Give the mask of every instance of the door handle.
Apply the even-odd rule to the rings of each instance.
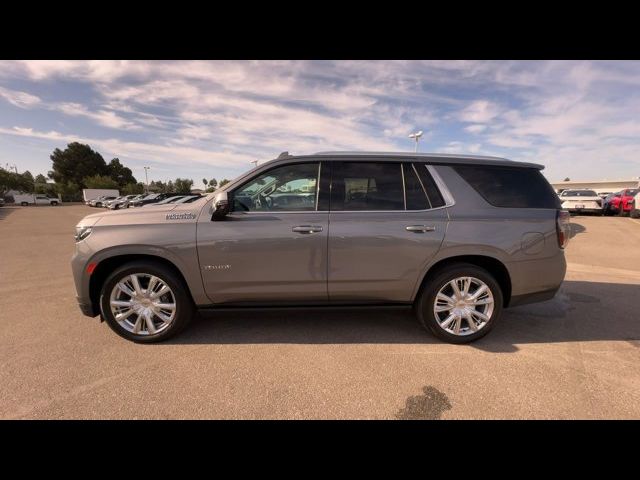
[[[435,231],[435,226],[415,225],[409,225],[411,226],[406,226],[405,229],[410,232],[418,233],[422,233]]]
[[[298,226],[292,227],[292,231],[298,233],[304,234],[308,234],[320,232],[323,230],[322,226],[314,225],[302,225]]]

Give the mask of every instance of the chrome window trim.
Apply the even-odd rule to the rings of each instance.
[[[315,210],[316,211],[318,210],[318,206],[320,190],[320,186],[321,172],[322,162],[318,162],[318,170],[316,182],[317,183],[316,188]]]
[[[405,164],[401,162],[400,165],[401,174],[402,180],[403,191],[404,211],[407,211],[407,206],[406,187],[405,178],[404,174],[404,170],[403,165]]]
[[[447,208],[455,205],[455,200],[443,180],[433,166],[428,164],[424,164],[432,177],[437,187],[445,202],[443,206],[419,210],[406,210],[406,189],[404,183],[404,173],[401,162],[401,171],[402,175],[405,200],[405,210],[317,210],[319,195],[320,181],[320,171],[322,162],[319,162],[319,171],[317,185],[318,192],[316,198],[316,210],[278,211],[277,210],[269,211],[230,212],[229,215],[245,215],[250,214],[265,215],[296,214],[322,214],[326,213],[337,214],[349,214],[356,213],[360,214],[367,213],[375,214],[388,213],[417,213],[434,211]],[[423,189],[425,188],[416,170],[416,174]],[[431,205],[430,199],[425,190],[425,195],[427,198],[429,205]],[[412,168],[416,169],[416,166],[411,162]],[[330,182],[330,192],[333,183],[334,182]],[[295,162],[298,163],[308,163],[306,162]]]
[[[445,202],[444,206],[438,208],[449,207],[455,205],[455,200],[445,183],[432,165],[426,163],[426,168],[431,175],[433,179]]]

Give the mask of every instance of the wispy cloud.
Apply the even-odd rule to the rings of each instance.
[[[131,161],[163,163],[173,177],[206,167],[240,173],[250,160],[271,158],[284,149],[298,154],[329,149],[409,150],[414,147],[406,135],[417,129],[426,130],[420,148],[432,151],[491,154],[546,163],[549,178],[584,176],[598,179],[604,171],[616,170],[619,176],[640,175],[638,152],[640,145],[640,62],[394,61],[207,61],[4,61],[0,63],[0,143],[8,154],[22,159],[35,170],[47,171],[49,158],[30,159],[28,142],[20,151],[19,141],[33,138],[53,149],[74,138]],[[10,145],[1,138],[14,138]]]

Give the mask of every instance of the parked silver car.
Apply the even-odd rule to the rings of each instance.
[[[501,316],[503,308],[552,298],[563,281],[566,265],[563,250],[569,240],[569,214],[561,210],[558,196],[540,172],[543,166],[490,157],[429,154],[328,152],[305,156],[283,155],[246,173],[217,192],[188,203],[95,214],[85,217],[76,227],[76,247],[72,267],[80,309],[88,316],[100,315],[118,335],[137,342],[157,342],[177,334],[188,324],[196,309],[255,306],[413,305],[420,323],[443,340],[460,344],[483,337]]]

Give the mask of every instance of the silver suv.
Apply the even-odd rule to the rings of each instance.
[[[461,344],[483,337],[498,320],[504,308],[552,298],[563,281],[566,265],[563,250],[568,240],[568,213],[561,210],[557,195],[541,173],[542,166],[489,157],[432,154],[325,152],[307,156],[292,156],[285,153],[243,175],[216,192],[189,203],[93,214],[84,218],[76,227],[76,248],[71,264],[81,311],[90,317],[100,316],[118,335],[136,342],[155,342],[174,336],[188,324],[197,309],[258,306],[413,305],[420,323],[443,340]]]

